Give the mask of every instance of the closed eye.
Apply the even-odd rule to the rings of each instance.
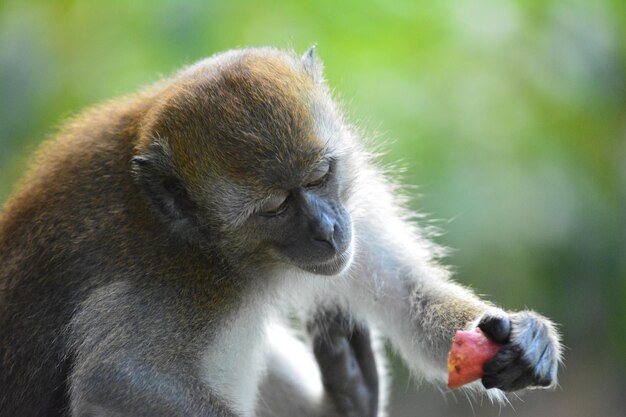
[[[286,192],[277,194],[271,196],[264,201],[260,208],[259,214],[263,216],[270,217],[276,216],[282,214],[286,210],[288,206],[289,194]]]
[[[329,175],[330,171],[330,161],[326,160],[318,165],[307,177],[305,180],[305,187],[309,188],[314,187],[320,186],[325,182]]]

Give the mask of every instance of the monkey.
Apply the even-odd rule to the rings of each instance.
[[[312,362],[315,357],[278,326],[266,330],[256,319],[243,329],[235,311],[263,314],[265,297],[253,303],[247,300],[252,292],[263,288],[266,275],[252,269],[255,262],[244,268],[216,253],[219,230],[213,226],[187,223],[179,209],[197,209],[174,176],[161,177],[159,160],[150,160],[150,149],[162,150],[158,144],[140,143],[141,125],[151,119],[161,124],[159,113],[173,110],[168,99],[152,110],[158,95],[169,94],[178,86],[172,85],[123,102],[112,102],[75,120],[59,138],[43,149],[21,191],[8,203],[0,220],[0,381],[0,416],[70,416],[251,415],[254,408],[258,416],[293,415],[296,411],[306,416],[371,415],[377,411],[377,374],[367,331],[338,318],[326,322],[324,332],[312,335],[321,375],[314,368],[303,374],[299,361]],[[317,386],[303,386],[302,380],[319,378],[333,391]],[[254,391],[262,373],[266,387],[255,402]],[[270,331],[273,346],[265,346],[259,335]],[[290,345],[289,361],[275,353]],[[202,374],[202,368],[213,361],[218,369]],[[138,231],[142,236],[139,241],[126,240]],[[249,338],[248,350],[235,349]],[[215,344],[212,340],[222,336],[228,343]],[[308,327],[315,332],[314,321]],[[206,358],[199,353],[206,348]]]
[[[0,222],[0,414],[15,416],[243,416],[320,415],[381,416],[386,414],[386,379],[378,342],[387,339],[416,376],[438,384],[446,381],[446,355],[456,330],[478,328],[503,347],[484,367],[484,377],[466,388],[500,398],[503,392],[555,386],[561,354],[560,337],[553,322],[533,311],[507,312],[455,282],[441,260],[441,251],[406,207],[404,198],[378,164],[365,141],[345,119],[324,78],[322,64],[312,48],[301,56],[267,46],[226,51],[200,61],[133,95],[101,104],[68,122],[57,136],[42,145],[26,178],[4,208]],[[293,333],[293,326],[304,328],[310,343]]]

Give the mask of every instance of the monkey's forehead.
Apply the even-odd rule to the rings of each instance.
[[[319,128],[320,98],[322,93],[313,81],[288,54],[264,49],[229,57],[227,61],[219,60],[211,61],[198,68],[179,84],[174,86],[174,94],[170,97],[163,116],[166,123],[160,127],[168,131],[160,135],[168,137],[171,149],[180,161],[183,173],[192,179],[208,168],[218,169],[242,180],[267,181],[279,181],[267,177],[268,173],[280,172],[288,178],[294,179],[307,173],[327,150],[327,139],[321,134]]]

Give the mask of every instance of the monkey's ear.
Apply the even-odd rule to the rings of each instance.
[[[323,82],[323,64],[319,59],[316,54],[316,45],[312,45],[304,54],[301,58],[301,62],[305,72],[311,76],[315,83],[320,84]]]
[[[171,226],[175,232],[186,232],[192,229],[195,223],[195,214],[197,207],[187,191],[182,181],[176,174],[162,145],[154,144],[147,153],[135,156],[131,160],[132,173],[135,181],[162,219]]]

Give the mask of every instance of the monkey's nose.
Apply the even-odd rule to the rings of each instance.
[[[337,249],[336,243],[334,237],[335,228],[335,224],[329,216],[322,214],[318,222],[313,225],[313,240],[320,242],[326,242],[336,253]]]

